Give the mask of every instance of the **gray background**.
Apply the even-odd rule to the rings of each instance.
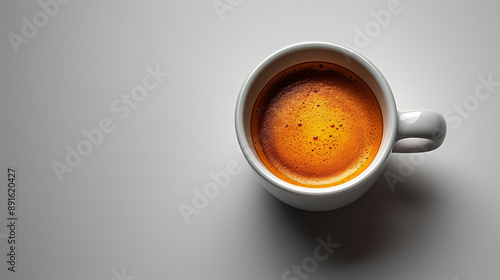
[[[0,5],[0,279],[64,279],[147,280],[160,279],[281,279],[284,273],[313,255],[319,237],[341,244],[326,261],[320,262],[307,279],[500,279],[500,211],[498,182],[500,85],[493,86],[489,95],[481,100],[473,96],[482,76],[500,83],[500,22],[498,1],[402,1],[383,27],[373,16],[389,8],[391,1],[255,1],[244,0],[162,1],[93,1],[59,3],[43,23],[43,7],[36,1],[3,1]],[[333,212],[313,213],[296,210],[277,201],[260,186],[240,152],[234,132],[233,114],[237,95],[246,76],[266,55],[289,44],[312,40],[346,44],[361,52],[382,71],[392,88],[399,109],[430,109],[445,115],[449,125],[447,140],[439,150],[423,155],[393,155],[385,173],[367,194],[351,205]],[[60,183],[51,164],[55,161],[65,164],[66,146],[74,148],[85,139],[81,131],[95,129],[107,117],[115,127]],[[178,209],[181,204],[192,205],[195,192],[214,180],[208,174],[225,170],[228,163],[237,163],[241,171],[196,215],[190,216],[188,225]],[[148,67],[170,73],[124,120],[110,108],[112,103],[142,83]],[[7,168],[11,166],[17,169],[16,273],[7,270]],[[22,36],[23,16],[32,23],[35,14],[41,27],[16,48],[8,36],[9,32]],[[371,34],[362,41],[358,29]]]

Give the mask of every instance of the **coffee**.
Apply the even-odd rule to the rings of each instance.
[[[325,62],[306,62],[287,68],[272,78],[259,94],[252,111],[251,122],[252,139],[258,155],[266,167],[275,175],[285,181],[296,185],[314,188],[329,187],[341,184],[354,178],[369,166],[377,153],[382,140],[383,126],[381,109],[374,94],[365,82],[351,71],[337,65]]]

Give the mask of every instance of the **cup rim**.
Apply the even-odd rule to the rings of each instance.
[[[235,129],[238,142],[243,154],[250,165],[263,179],[282,190],[306,196],[319,197],[338,196],[355,190],[366,182],[371,180],[374,176],[378,176],[377,170],[383,166],[390,154],[396,137],[397,123],[397,113],[395,101],[391,90],[386,80],[377,67],[361,54],[349,48],[334,43],[315,41],[308,41],[289,45],[278,50],[268,56],[263,60],[253,69],[244,82],[241,88],[236,102],[235,119]],[[354,178],[344,183],[330,187],[312,188],[295,185],[279,178],[270,172],[260,160],[256,154],[251,151],[249,142],[246,136],[244,119],[243,115],[246,102],[248,98],[250,88],[262,71],[276,60],[286,55],[306,49],[321,49],[341,53],[360,64],[371,73],[382,90],[387,108],[387,116],[391,127],[388,128],[388,135],[384,135],[383,139],[376,156],[370,165],[360,174]]]

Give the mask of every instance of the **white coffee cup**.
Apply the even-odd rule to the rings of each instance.
[[[393,95],[388,83],[380,72],[373,64],[360,54],[343,46],[324,42],[305,42],[292,45],[279,50],[269,56],[256,66],[244,82],[237,100],[235,115],[235,126],[238,142],[245,157],[265,188],[278,199],[296,208],[313,211],[322,211],[331,210],[342,207],[354,201],[363,195],[374,183],[381,174],[388,162],[389,156],[392,152],[424,152],[436,149],[443,143],[446,133],[446,122],[442,115],[431,111],[423,110],[397,111]],[[276,75],[283,70],[300,63],[312,61],[321,61],[333,63],[348,69],[363,79],[372,90],[378,101],[382,112],[383,124],[383,135],[380,147],[372,163],[360,174],[351,180],[336,186],[324,188],[311,188],[294,185],[279,178],[266,168],[255,151],[252,139],[250,122],[253,106],[259,94],[265,85]]]

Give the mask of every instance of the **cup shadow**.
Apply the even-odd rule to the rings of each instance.
[[[412,229],[419,228],[419,223],[425,223],[428,216],[432,214],[432,210],[439,201],[439,194],[433,187],[432,178],[413,178],[397,185],[394,193],[382,175],[367,193],[353,203],[342,208],[325,212],[311,212],[297,209],[287,205],[276,199],[269,194],[270,199],[266,199],[266,207],[275,214],[276,218],[287,224],[287,228],[292,228],[299,239],[308,243],[317,237],[325,238],[331,234],[331,241],[342,245],[332,254],[332,260],[337,263],[354,263],[367,258],[373,258],[393,248],[402,242],[411,242],[418,237],[418,231],[411,231],[401,228],[406,226],[403,221],[405,213],[413,213],[408,223],[412,223]],[[396,173],[390,162],[386,170]]]

